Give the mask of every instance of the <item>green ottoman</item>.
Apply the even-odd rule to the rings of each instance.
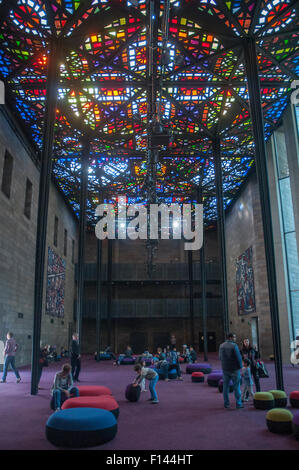
[[[269,393],[271,393],[273,395],[274,399],[275,408],[285,408],[287,405],[287,396],[285,392],[281,390],[270,390]]]
[[[254,401],[253,399],[254,407],[257,409],[265,410],[274,408],[275,404],[273,395],[271,393],[267,392],[256,392],[254,395]]]
[[[287,434],[292,433],[292,427],[293,415],[290,411],[283,408],[274,408],[267,412],[266,419],[267,426],[270,432],[280,434]]]

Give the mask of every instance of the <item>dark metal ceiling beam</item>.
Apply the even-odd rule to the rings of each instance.
[[[281,70],[294,80],[298,80],[298,76],[287,67],[283,65],[283,63],[278,61],[273,55],[269,53],[262,47],[257,44],[256,47],[257,50],[267,58],[274,64],[273,66],[274,68],[274,65],[278,66]]]
[[[256,35],[256,37],[261,37],[261,35],[264,31],[268,30],[272,27],[274,23],[281,19],[285,14],[291,11],[295,8],[298,8],[299,4],[299,1],[297,0],[293,0],[289,6],[281,12],[278,16],[274,16],[272,20],[270,22],[260,29],[258,31]]]
[[[225,41],[225,46],[229,45],[232,43],[240,40],[240,38],[232,33],[231,29],[228,28],[223,20],[221,20],[218,16],[209,14],[205,9],[206,5],[199,5],[198,0],[195,0],[187,4],[189,5],[185,8],[182,13],[179,11],[177,16],[179,17],[183,16],[199,24],[203,29],[203,31],[213,35],[217,38],[218,37]],[[213,6],[208,5],[207,8],[213,8]],[[218,7],[215,5],[216,9]],[[201,7],[201,10],[198,9]]]

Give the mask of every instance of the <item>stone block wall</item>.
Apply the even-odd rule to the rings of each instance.
[[[251,176],[244,189],[226,216],[225,232],[226,236],[227,276],[230,329],[236,333],[239,340],[246,338],[251,339],[251,317],[258,317],[259,340],[262,357],[267,359],[269,355],[273,353],[268,287],[264,243],[260,200],[256,175]],[[256,312],[246,315],[238,315],[237,302],[236,277],[236,261],[241,254],[251,246],[252,248],[255,292]]]
[[[4,159],[6,150],[10,153],[13,159],[13,165],[11,191],[9,199],[0,189],[0,340],[5,341],[7,331],[12,330],[20,347],[17,357],[17,365],[29,364],[31,360],[33,320],[34,284],[36,237],[39,182],[39,171],[23,141],[21,133],[16,133],[4,115],[0,112],[0,185],[2,181]],[[54,184],[52,182],[50,192],[44,287],[44,309],[42,321],[42,341],[59,347],[66,344],[68,340],[68,325],[73,319],[74,283],[74,265],[71,261],[71,239],[74,239],[77,247],[77,223]],[[65,310],[64,325],[56,317],[51,324],[49,316],[45,314],[46,276],[48,246],[53,247],[56,252],[66,260]],[[24,214],[25,192],[27,177],[32,184],[32,195],[31,216],[29,220]],[[59,218],[58,248],[53,246],[53,228],[55,213]],[[63,238],[64,228],[68,229],[68,252],[67,257],[63,257]]]

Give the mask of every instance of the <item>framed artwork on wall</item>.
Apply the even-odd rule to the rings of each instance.
[[[66,265],[65,260],[58,255],[49,247],[48,250],[48,257],[47,280],[46,307],[46,314],[57,317],[62,318],[64,317],[64,308],[65,286],[65,271]]]
[[[236,279],[237,299],[238,315],[244,315],[254,313],[256,310],[255,298],[254,275],[252,261],[252,247],[250,247],[238,257],[236,265]]]

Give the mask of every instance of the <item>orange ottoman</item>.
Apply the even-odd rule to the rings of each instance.
[[[97,396],[108,395],[112,395],[111,391],[108,387],[104,386],[91,385],[83,386],[82,385],[77,387],[79,391],[79,395],[80,397],[87,396]]]
[[[119,415],[119,406],[115,399],[110,395],[103,395],[101,396],[87,396],[71,398],[67,399],[63,404],[61,408],[62,409],[79,408],[83,407],[88,408],[97,408],[106,410],[112,412],[117,419]]]

